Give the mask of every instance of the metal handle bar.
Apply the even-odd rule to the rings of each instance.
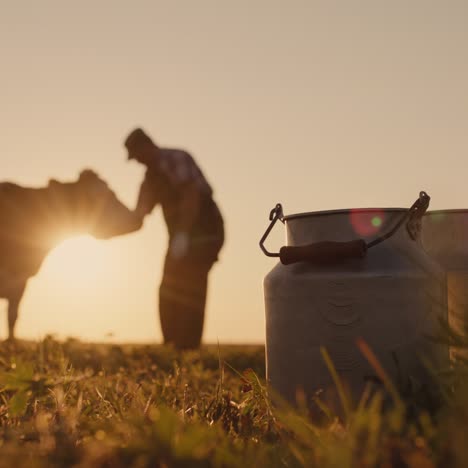
[[[269,252],[263,245],[278,219],[284,223],[284,218],[282,205],[278,203],[271,211],[269,217],[271,222],[261,239],[259,245],[267,257],[279,257],[282,264],[289,264],[301,261],[305,261],[316,264],[327,264],[336,263],[344,259],[351,258],[361,258],[365,256],[368,249],[372,248],[390,238],[398,231],[405,221],[407,221],[406,227],[411,238],[415,240],[418,238],[421,227],[421,220],[429,205],[430,199],[426,192],[421,191],[418,198],[409,209],[405,212],[397,223],[385,234],[367,243],[363,239],[359,239],[347,242],[320,242],[302,246],[288,246],[282,247],[278,253]]]

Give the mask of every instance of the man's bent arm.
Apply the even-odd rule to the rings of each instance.
[[[155,193],[155,189],[152,182],[147,174],[140,188],[138,199],[136,207],[134,211],[136,215],[142,219],[152,211],[159,201]]]

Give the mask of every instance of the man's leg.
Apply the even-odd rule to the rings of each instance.
[[[177,349],[187,349],[199,347],[202,338],[207,290],[208,274],[212,265],[193,263],[188,260],[175,261],[167,257],[165,263],[163,277],[159,292],[159,308],[162,331],[165,343],[172,343]]]

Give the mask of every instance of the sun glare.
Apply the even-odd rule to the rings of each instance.
[[[48,256],[42,268],[41,275],[45,275],[54,280],[57,287],[65,286],[80,290],[86,289],[90,293],[96,290],[102,282],[107,280],[112,271],[113,265],[110,251],[107,245],[103,242],[86,235],[68,239],[59,244]]]

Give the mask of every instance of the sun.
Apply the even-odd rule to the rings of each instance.
[[[113,266],[111,252],[106,242],[97,240],[87,235],[70,238],[64,241],[51,251],[45,261],[41,270],[41,275],[49,278],[58,287],[66,286],[68,288],[91,292],[96,290],[103,282],[108,280],[112,273],[114,265]]]

